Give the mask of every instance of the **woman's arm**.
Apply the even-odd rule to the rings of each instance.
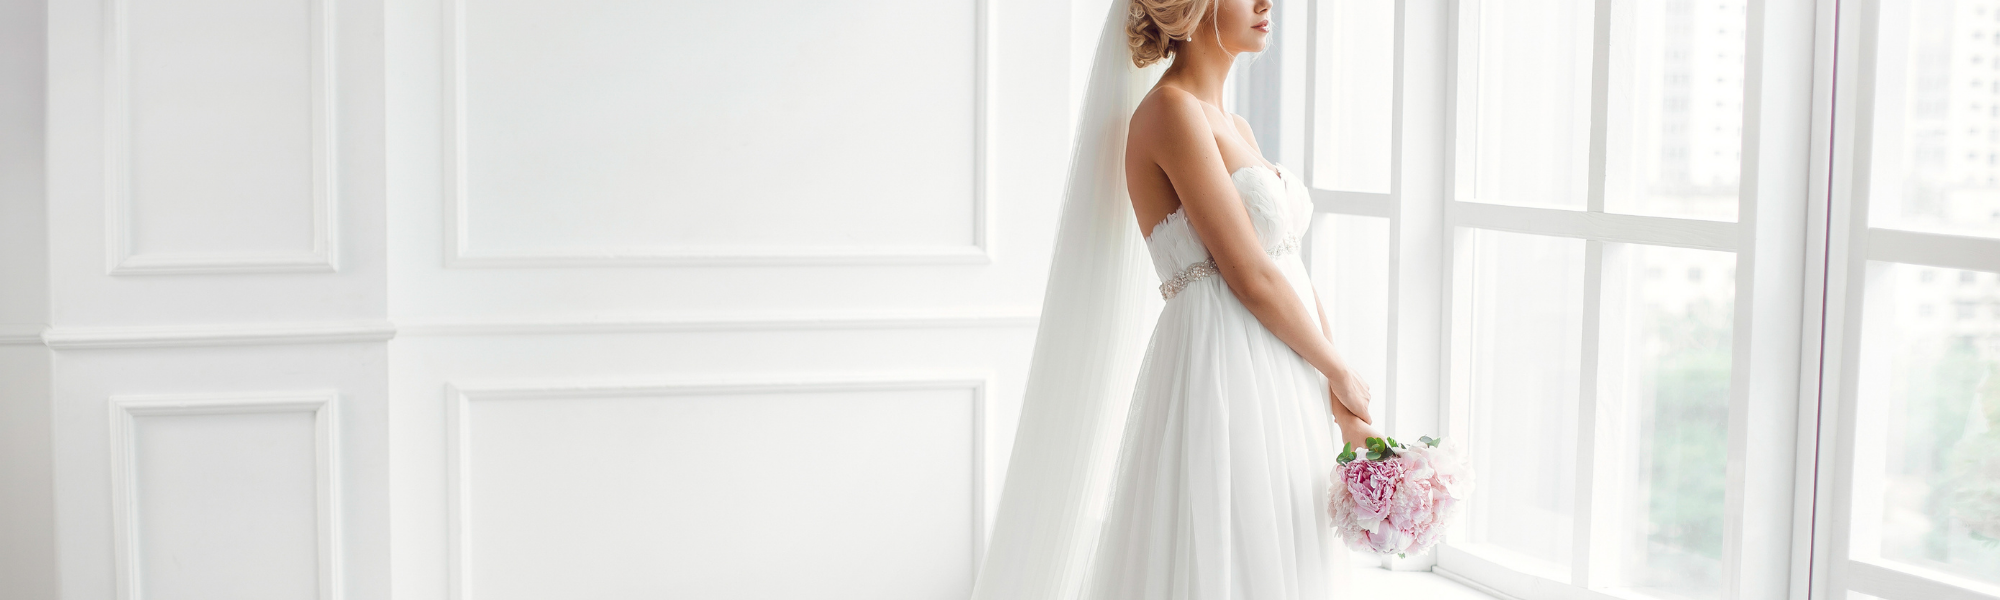
[[[1357,447],[1365,447],[1365,440],[1370,437],[1385,437],[1369,421],[1362,419],[1347,409],[1341,398],[1351,396],[1357,396],[1364,399],[1364,405],[1371,397],[1366,382],[1358,376],[1348,378],[1349,387],[1359,389],[1343,389],[1340,382],[1329,380],[1330,410],[1339,428],[1344,442],[1350,443]],[[1321,307],[1319,314],[1322,331],[1330,344],[1331,338],[1330,328],[1323,309],[1324,305],[1317,293],[1316,285],[1313,292],[1315,305]]]
[[[1365,389],[1336,352],[1322,331],[1315,331],[1314,315],[1307,310],[1275,263],[1265,254],[1224,162],[1201,102],[1179,90],[1163,89],[1157,111],[1145,111],[1134,119],[1146,129],[1134,139],[1149,145],[1156,162],[1170,180],[1193,229],[1207,247],[1229,289],[1262,324],[1328,378],[1337,389]],[[1367,400],[1365,395],[1345,394],[1338,399],[1355,418],[1369,423]]]
[[[1329,399],[1330,411],[1341,431],[1343,440],[1357,447],[1364,447],[1367,437],[1384,437],[1369,421],[1349,410],[1342,398],[1358,398],[1361,405],[1366,406],[1372,403],[1371,391],[1364,380],[1356,374],[1342,381],[1329,378]],[[1250,124],[1239,116],[1231,115],[1233,123],[1240,136],[1261,156],[1262,152]],[[1318,316],[1321,332],[1330,345],[1332,337],[1329,323],[1315,284],[1314,289],[1314,311]]]
[[[1358,398],[1361,405],[1366,406],[1372,404],[1372,395],[1366,381],[1354,374],[1343,381],[1329,378],[1329,398],[1330,410],[1341,430],[1344,440],[1363,448],[1366,437],[1382,437],[1381,433],[1371,426],[1369,420],[1361,418],[1347,408],[1342,398]],[[1248,122],[1239,116],[1230,115],[1236,130],[1258,155],[1262,155],[1261,147],[1256,140],[1253,129]],[[1318,315],[1321,332],[1331,345],[1332,337],[1329,323],[1315,284],[1314,289],[1314,313]]]

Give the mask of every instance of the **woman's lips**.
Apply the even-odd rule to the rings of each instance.
[[[1270,20],[1267,19],[1260,22],[1253,26],[1254,30],[1255,29],[1269,33]]]

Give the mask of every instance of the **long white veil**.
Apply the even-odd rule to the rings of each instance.
[[[1165,68],[1159,64],[1143,69],[1133,67],[1123,27],[1131,0],[1113,0],[1100,36],[1077,128],[1062,212],[1019,424],[993,530],[972,597],[977,600],[1068,600],[1078,595],[1099,533],[1125,416],[1154,320],[1162,307],[1154,271],[1126,192],[1123,162],[1129,116]]]

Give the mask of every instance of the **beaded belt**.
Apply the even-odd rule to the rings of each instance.
[[[1219,273],[1217,264],[1212,257],[1204,261],[1190,265],[1172,277],[1163,282],[1159,287],[1164,299],[1171,299],[1193,282]],[[1265,251],[1269,255],[1275,257],[1282,256],[1295,252],[1298,247],[1298,240],[1288,237],[1276,247]]]

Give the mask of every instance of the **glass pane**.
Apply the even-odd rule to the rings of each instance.
[[[1621,441],[1626,473],[1615,489],[1623,490],[1623,579],[1628,585],[1670,597],[1711,598],[1721,597],[1723,540],[1731,370],[1735,257],[1732,253],[1652,246],[1607,244],[1605,268],[1606,290],[1604,322],[1603,401],[1622,417],[1610,439]]]
[[[1547,206],[1580,209],[1585,207],[1590,112],[1590,70],[1592,58],[1592,3],[1569,0],[1510,0],[1468,4],[1478,12],[1473,74],[1474,187],[1472,200],[1504,204]]]
[[[1566,574],[1571,552],[1583,293],[1584,243],[1580,240],[1488,231],[1473,232],[1471,297],[1466,321],[1469,361],[1468,397],[1476,468],[1480,478],[1480,499],[1473,503],[1475,539],[1551,564]]]
[[[1320,214],[1311,230],[1313,242],[1311,252],[1313,280],[1326,310],[1335,348],[1369,384],[1377,398],[1382,398],[1386,387],[1387,340],[1390,239],[1388,218]]]
[[[1879,47],[1870,202],[1870,224],[1882,227],[2000,237],[2000,72],[1993,67],[2000,62],[2000,20],[2000,8],[1989,3],[1960,0],[1912,0],[1883,3]]]
[[[1316,87],[1314,147],[1314,185],[1321,188],[1376,193],[1390,193],[1394,41],[1394,3],[1377,0],[1319,0]]]
[[[1636,2],[1620,7],[1635,12],[1628,28],[1614,32],[1614,43],[1621,47],[1614,64],[1612,104],[1609,117],[1606,209],[1613,212],[1732,221],[1736,218],[1741,152],[1745,46],[1746,0],[1677,0],[1662,2]]]
[[[1879,500],[1879,515],[1857,510],[1857,538],[1863,540],[1874,531],[1881,558],[2000,584],[2000,276],[1990,273],[1873,262],[1869,270],[1859,387],[1863,429],[1857,432],[1857,496],[1872,495]],[[1866,521],[1879,518],[1879,527],[1869,527]]]

